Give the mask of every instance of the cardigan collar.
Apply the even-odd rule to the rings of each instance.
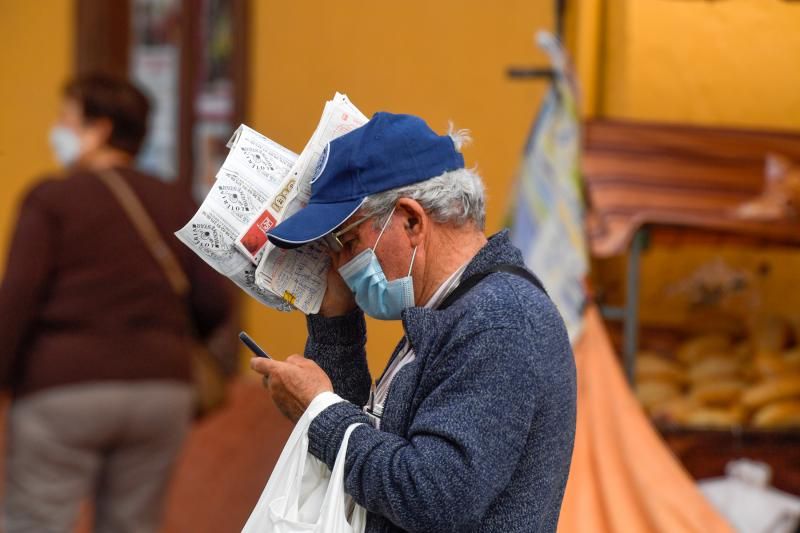
[[[520,251],[510,242],[509,231],[505,229],[491,236],[488,241],[478,252],[468,264],[461,278],[466,279],[471,276],[485,272],[500,264],[510,264],[524,266],[524,262]],[[423,353],[428,351],[429,345],[434,339],[430,333],[434,331],[440,331],[441,321],[445,319],[442,312],[435,309],[428,309],[421,307],[413,307],[403,310],[401,317],[406,337],[416,353]]]

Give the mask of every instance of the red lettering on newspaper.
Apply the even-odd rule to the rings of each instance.
[[[267,238],[266,234],[269,229],[276,225],[276,219],[265,209],[258,218],[249,228],[241,239],[241,243],[250,253],[254,258],[267,242]]]

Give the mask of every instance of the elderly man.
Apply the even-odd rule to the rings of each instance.
[[[364,421],[351,435],[347,452],[345,490],[369,512],[367,531],[504,532],[555,531],[568,474],[574,437],[576,392],[574,362],[563,321],[536,278],[525,269],[520,252],[511,244],[505,231],[487,239],[483,233],[485,214],[483,183],[475,172],[465,169],[460,149],[465,135],[438,136],[419,117],[377,113],[367,124],[331,142],[321,160],[308,206],[275,227],[269,236],[274,245],[289,248],[322,239],[330,245],[333,267],[320,313],[308,317],[308,338],[304,357],[293,355],[284,362],[254,359],[251,366],[265,376],[265,384],[280,410],[294,421],[314,402],[322,408],[309,429],[309,451],[331,467],[348,425]],[[404,334],[381,377],[372,388],[365,352],[366,328],[363,313],[379,319],[403,321]]]

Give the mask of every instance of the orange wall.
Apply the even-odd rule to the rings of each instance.
[[[422,115],[435,130],[445,132],[448,120],[472,130],[475,143],[464,152],[468,165],[477,165],[489,188],[488,232],[498,231],[509,204],[509,194],[524,140],[545,89],[545,82],[508,81],[504,73],[508,65],[544,64],[545,58],[532,43],[536,28],[552,28],[552,2],[509,0],[495,4],[479,0],[379,2],[348,0],[337,2],[286,2],[260,0],[252,2],[249,121],[253,127],[295,151],[300,151],[316,125],[325,101],[337,90],[345,93],[368,116],[380,109]],[[279,356],[302,350],[305,337],[304,319],[299,313],[281,314],[248,301],[247,326],[267,349]],[[368,352],[373,373],[380,370],[402,333],[398,323],[369,322]]]
[[[48,145],[47,136],[50,127],[56,116],[60,99],[60,88],[69,75],[72,67],[73,0],[22,1],[18,0],[0,0],[0,93],[0,168],[2,172],[2,191],[0,195],[0,249],[2,256],[0,269],[4,268],[5,252],[16,217],[17,204],[20,196],[42,173],[56,167]]]

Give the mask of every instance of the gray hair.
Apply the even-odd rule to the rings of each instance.
[[[380,225],[388,216],[400,198],[408,198],[417,201],[431,218],[439,223],[450,223],[458,227],[472,221],[478,229],[483,230],[485,225],[485,188],[482,180],[475,169],[462,168],[444,173],[440,175],[418,183],[389,190],[369,196],[362,205],[360,211],[364,216],[376,218],[376,225]],[[448,133],[458,151],[472,140],[467,129],[455,130],[451,122]]]

